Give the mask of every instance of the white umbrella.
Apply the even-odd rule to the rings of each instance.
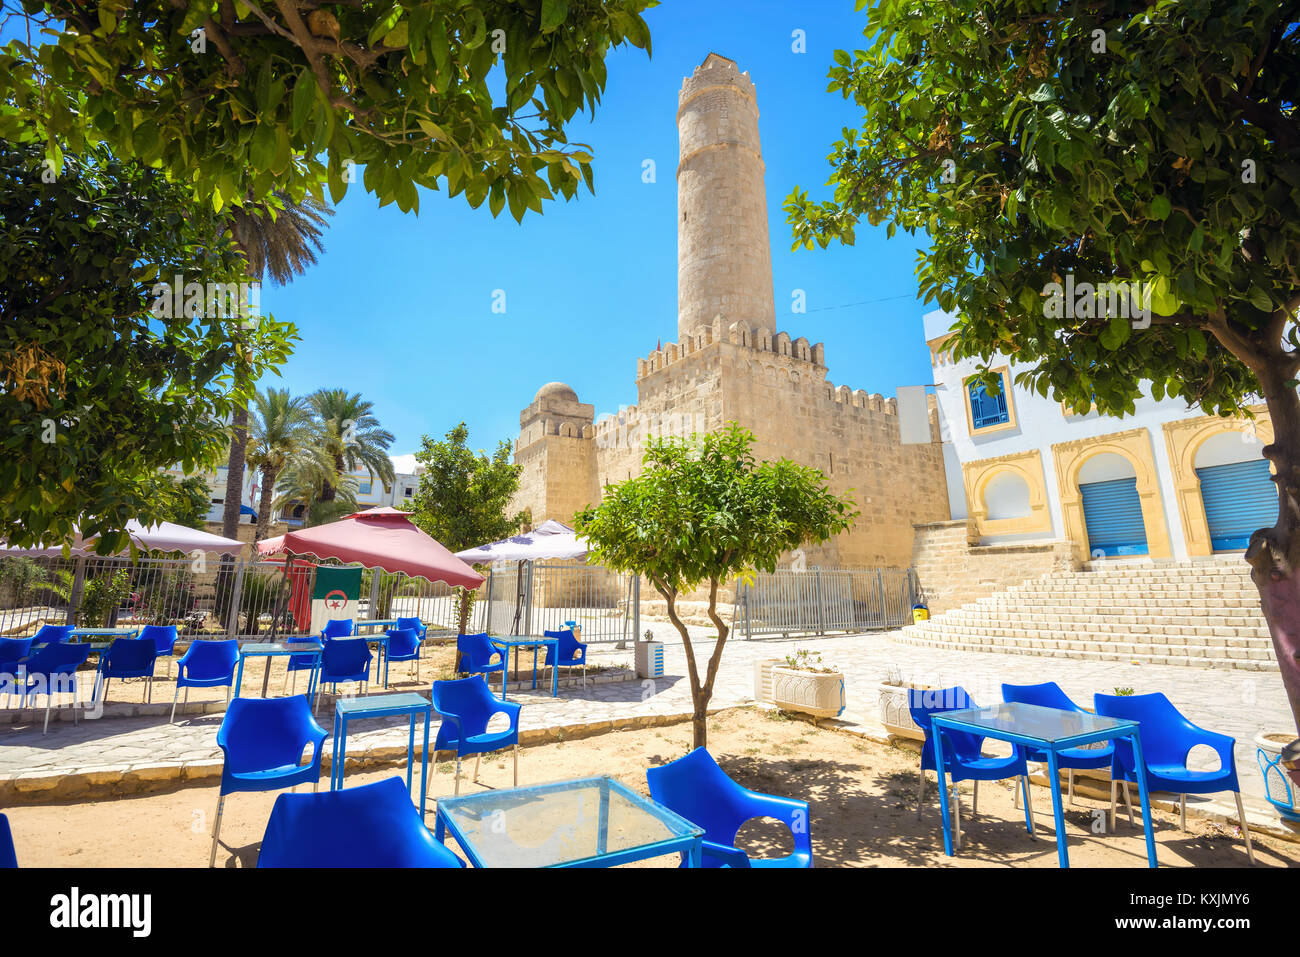
[[[486,564],[496,562],[518,562],[521,566],[521,573],[517,580],[514,621],[511,626],[512,632],[517,628],[523,611],[525,581],[522,572],[522,564],[548,559],[583,559],[589,551],[586,540],[576,535],[573,529],[557,521],[548,519],[531,531],[499,541],[457,552],[455,556],[470,564]]]
[[[134,520],[129,520],[124,528],[139,549],[150,550],[192,552],[196,550],[221,554],[239,554],[244,547],[242,542],[173,523],[163,522],[147,527]],[[62,546],[41,545],[24,548],[10,548],[0,543],[0,556],[55,557],[63,554]],[[77,534],[71,544],[70,553],[75,556],[94,555],[93,539],[87,543]],[[120,555],[129,554],[129,548],[116,553]]]
[[[515,561],[522,562],[549,559],[576,559],[585,557],[589,550],[586,540],[576,535],[573,529],[555,520],[547,520],[531,531],[499,541],[457,552],[455,556],[469,563],[485,564],[498,561]]]

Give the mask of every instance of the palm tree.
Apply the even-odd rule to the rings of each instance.
[[[320,421],[323,449],[333,462],[335,476],[341,478],[348,473],[364,467],[373,479],[378,478],[388,489],[394,484],[395,473],[387,451],[394,440],[393,434],[383,429],[373,411],[373,403],[361,399],[360,393],[349,394],[346,389],[321,389],[311,396],[311,404]],[[321,490],[320,501],[332,501],[338,492],[337,482],[327,481]]]
[[[256,393],[247,452],[247,465],[261,472],[259,505],[255,541],[262,539],[269,530],[275,486],[279,476],[285,468],[317,452],[316,443],[319,435],[311,408],[306,397],[292,397],[287,389],[271,389]]]
[[[340,476],[335,470],[333,461],[320,446],[312,446],[305,455],[299,457],[285,467],[276,484],[276,497],[273,507],[277,510],[293,504],[301,504],[303,508],[303,527],[324,524],[346,516],[357,509],[356,497],[358,486],[356,479],[350,475]],[[333,496],[327,500],[323,498],[323,491],[328,486],[333,490]]]
[[[276,191],[271,202],[251,203],[231,208],[228,220],[234,242],[247,262],[249,279],[260,281],[266,273],[278,285],[283,285],[315,263],[317,253],[322,251],[321,233],[327,217],[333,215],[333,210],[313,197],[307,196],[296,204],[284,192]],[[232,429],[223,517],[223,536],[236,537],[246,463],[249,417],[247,407],[241,404],[234,411],[231,425]]]

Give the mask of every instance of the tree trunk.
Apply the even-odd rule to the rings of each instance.
[[[709,694],[701,684],[690,637],[686,627],[677,614],[675,604],[677,593],[675,589],[667,589],[652,579],[656,589],[665,599],[669,618],[680,634],[683,640],[693,706],[692,726],[693,730],[693,748],[702,748],[707,746],[707,709]]]
[[[236,539],[242,501],[242,491],[245,469],[245,459],[247,447],[247,428],[249,417],[247,406],[241,405],[235,409],[232,422],[233,430],[231,440],[223,513],[223,536]]]
[[[265,467],[262,470],[262,486],[260,490],[258,517],[254,538],[255,542],[263,539],[269,531],[273,493],[273,487],[279,470]]]
[[[1286,371],[1270,367],[1256,372],[1274,428],[1274,442],[1263,449],[1263,455],[1273,463],[1279,496],[1279,518],[1274,528],[1255,531],[1245,557],[1252,567],[1252,578],[1259,589],[1262,610],[1269,627],[1283,682],[1297,727],[1300,733],[1300,558],[1300,398]]]
[[[470,590],[458,585],[458,601],[457,616],[458,634],[467,634],[472,603],[472,594]]]

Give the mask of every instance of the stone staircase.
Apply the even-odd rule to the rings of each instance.
[[[1088,563],[1080,572],[1053,572],[902,629],[899,641],[914,645],[1095,660],[1126,660],[1212,669],[1279,670],[1250,570],[1238,555],[1221,559],[1178,562],[1112,559]]]

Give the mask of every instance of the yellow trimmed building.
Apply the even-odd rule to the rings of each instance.
[[[1081,416],[1013,383],[1017,368],[1008,360],[995,358],[989,365],[1003,377],[1001,394],[990,393],[976,377],[976,360],[953,361],[947,346],[954,317],[937,310],[924,317],[926,339],[931,352],[952,518],[968,520],[981,545],[1068,540],[1077,561],[1106,557],[1195,558],[1243,550],[1252,531],[1276,521],[1277,497],[1261,448],[1272,440],[1271,421],[1262,404],[1253,407],[1255,419],[1209,417],[1177,400],[1139,399],[1134,415],[1117,418],[1091,411]]]

